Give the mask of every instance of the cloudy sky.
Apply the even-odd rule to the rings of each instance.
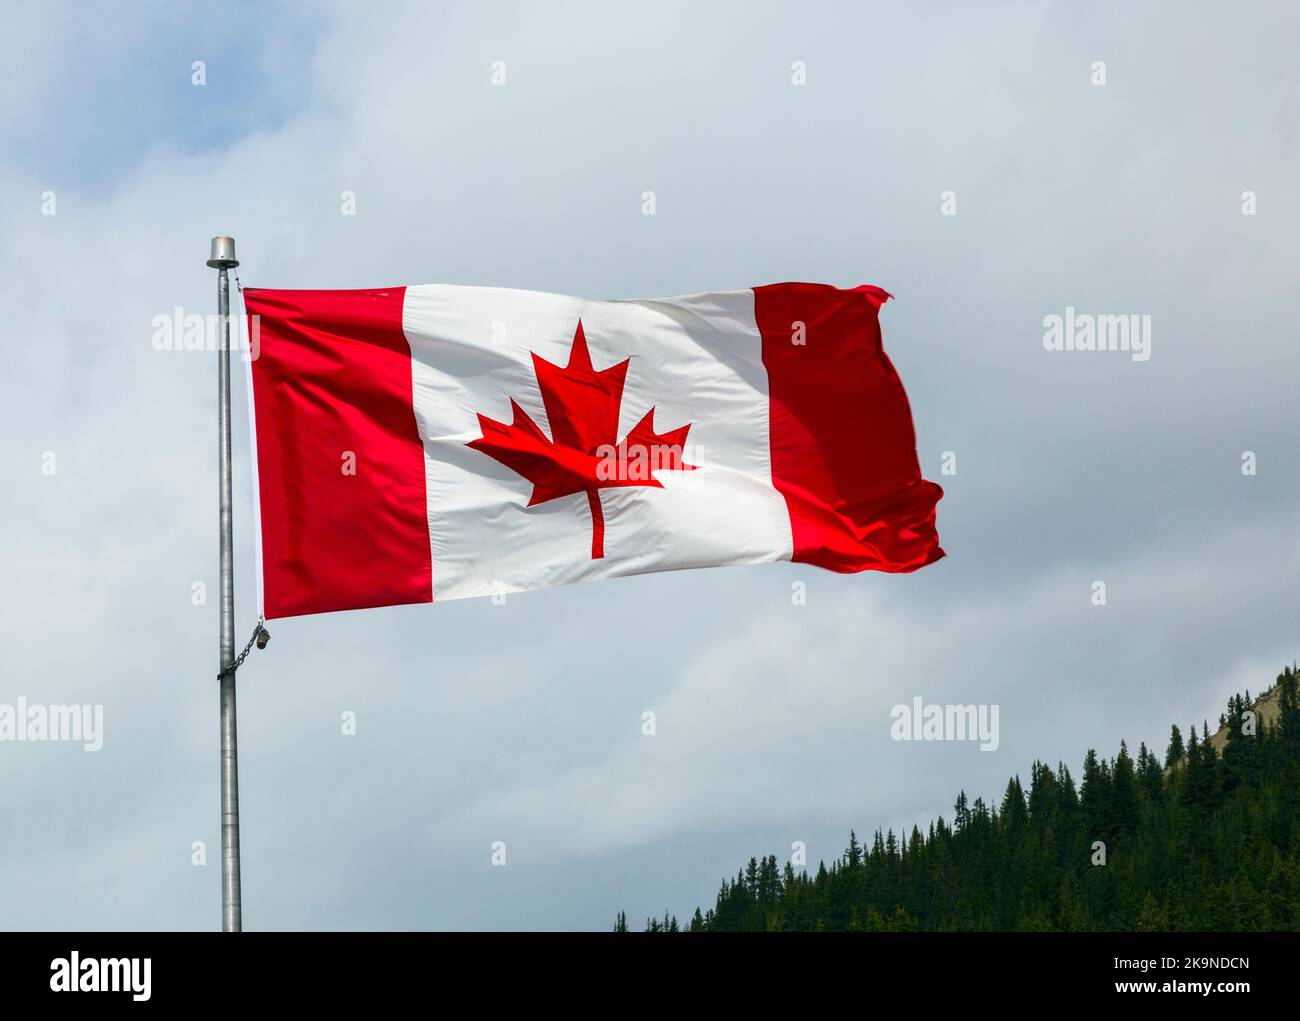
[[[351,288],[431,282],[528,288],[597,298],[673,295],[787,280],[880,284],[896,296],[883,313],[885,344],[911,396],[923,472],[946,488],[937,519],[948,558],[912,576],[836,576],[789,564],[643,577],[511,597],[284,620],[239,674],[244,921],[247,928],[609,928],[616,912],[687,915],[748,858],[806,843],[813,866],[860,833],[948,816],[957,790],[996,799],[1010,774],[1144,740],[1163,751],[1171,721],[1213,720],[1233,690],[1260,690],[1296,655],[1300,550],[1296,261],[1300,11],[1292,4],[596,4],[185,4],[26,4],[6,11],[6,58],[0,65],[0,421],[1,702],[103,704],[104,746],[0,742],[0,928],[211,928],[219,926],[215,361],[211,353],[154,351],[153,317],[213,310],[216,275],[204,265],[211,234],[236,236],[246,285]],[[890,708],[914,699],[1000,705],[1000,747],[891,741]],[[1044,350],[1042,320],[1065,311],[1151,315],[1152,357]],[[241,646],[255,620],[243,372],[235,387],[236,613]],[[640,215],[644,190],[656,192],[657,216]],[[657,713],[657,735],[641,736],[642,712]],[[492,842],[505,842],[508,865],[492,866]]]

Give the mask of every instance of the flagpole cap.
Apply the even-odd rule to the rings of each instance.
[[[235,255],[235,242],[233,238],[228,236],[214,236],[211,240],[210,256],[206,263],[210,268],[226,269],[238,267],[239,263]]]

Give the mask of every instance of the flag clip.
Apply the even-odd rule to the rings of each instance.
[[[270,637],[269,631],[264,627],[264,617],[259,616],[252,635],[241,652],[227,669],[219,672],[216,679],[220,682],[228,675],[233,677],[249,654],[254,645],[260,650],[265,648],[269,641]]]

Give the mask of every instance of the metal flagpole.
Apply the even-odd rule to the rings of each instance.
[[[220,570],[220,759],[222,870],[222,931],[236,932],[242,929],[241,905],[236,706],[236,676],[234,626],[230,359],[229,336],[229,291],[228,270],[238,266],[233,237],[212,237],[208,267],[218,269],[218,383]]]

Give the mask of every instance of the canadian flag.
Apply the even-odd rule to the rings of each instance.
[[[255,354],[249,363],[261,611],[268,618],[504,593],[655,571],[792,560],[838,571],[911,571],[941,558],[934,521],[941,488],[921,478],[907,396],[882,346],[877,312],[890,295],[878,288],[786,283],[735,291],[649,300],[594,301],[527,291],[435,285],[362,290],[244,290]]]

